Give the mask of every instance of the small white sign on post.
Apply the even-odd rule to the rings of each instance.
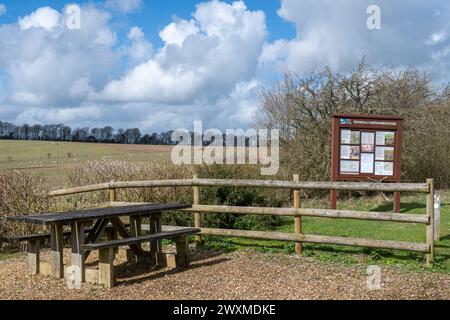
[[[441,195],[440,191],[435,191],[434,196],[434,241],[439,241],[440,237],[439,231],[440,227],[440,213],[441,199]]]

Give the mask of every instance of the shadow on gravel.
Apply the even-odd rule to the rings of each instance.
[[[146,281],[150,281],[170,275],[183,272],[192,269],[202,268],[204,267],[216,265],[231,260],[228,258],[220,258],[214,259],[214,258],[223,254],[222,252],[203,252],[199,253],[192,253],[190,269],[166,271],[164,267],[154,267],[141,263],[126,263],[116,266],[116,277],[117,285],[123,286],[127,286]],[[214,260],[203,261],[202,260],[212,259]]]

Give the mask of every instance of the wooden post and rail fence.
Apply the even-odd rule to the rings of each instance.
[[[139,181],[113,181],[106,183],[76,187],[52,191],[49,196],[61,196],[105,190],[109,193],[110,205],[121,205],[117,198],[117,189],[128,188],[171,187],[193,187],[193,203],[192,208],[182,210],[193,214],[195,227],[200,228],[202,233],[195,236],[195,243],[197,247],[201,245],[203,236],[225,236],[267,240],[273,240],[294,242],[296,254],[302,254],[302,243],[311,243],[379,248],[421,252],[425,254],[426,265],[430,265],[434,256],[434,234],[435,230],[434,207],[434,185],[432,179],[427,179],[426,183],[385,183],[359,182],[341,182],[299,181],[299,175],[294,175],[292,181],[282,180],[250,180],[228,179],[201,179],[196,176],[191,179]],[[302,189],[330,190],[372,191],[421,193],[426,195],[426,214],[410,214],[364,211],[301,208],[300,199],[300,193]],[[426,242],[424,243],[331,236],[308,234],[302,233],[302,216],[316,217],[397,222],[405,223],[422,224],[426,226]],[[293,208],[257,207],[247,207],[216,205],[201,205],[200,193],[199,188],[208,186],[275,188],[293,190]],[[295,233],[290,233],[211,228],[203,228],[201,222],[201,215],[209,213],[249,214],[256,215],[289,216],[294,217]]]

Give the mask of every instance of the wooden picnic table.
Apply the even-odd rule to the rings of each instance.
[[[148,203],[140,205],[130,205],[82,210],[77,210],[59,213],[48,213],[33,215],[8,217],[8,221],[13,221],[47,226],[49,230],[51,247],[50,262],[51,274],[58,278],[64,278],[63,249],[63,237],[68,232],[64,230],[64,226],[70,226],[71,230],[70,234],[72,255],[71,261],[75,276],[74,283],[79,284],[85,281],[85,262],[90,252],[84,249],[84,245],[98,243],[105,232],[109,241],[116,239],[118,233],[122,239],[141,237],[142,227],[142,217],[148,217],[150,222],[150,234],[160,233],[162,229],[162,212],[189,208],[192,206],[184,204]],[[140,243],[130,244],[130,248],[135,257],[155,258],[155,264],[162,255],[162,245],[161,240],[150,241],[150,251],[143,250]],[[37,264],[35,268],[39,271],[39,241],[37,247]],[[125,217],[129,217],[129,226],[121,220]],[[26,250],[33,255],[34,244]],[[90,227],[86,231],[85,227]]]

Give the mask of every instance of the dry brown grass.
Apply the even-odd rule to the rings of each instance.
[[[50,209],[52,205],[47,195],[48,193],[47,185],[44,179],[34,175],[19,171],[10,171],[0,175],[0,236],[4,238],[8,238],[15,235],[33,232],[38,228],[26,224],[6,222],[6,217],[20,215],[46,212]]]

